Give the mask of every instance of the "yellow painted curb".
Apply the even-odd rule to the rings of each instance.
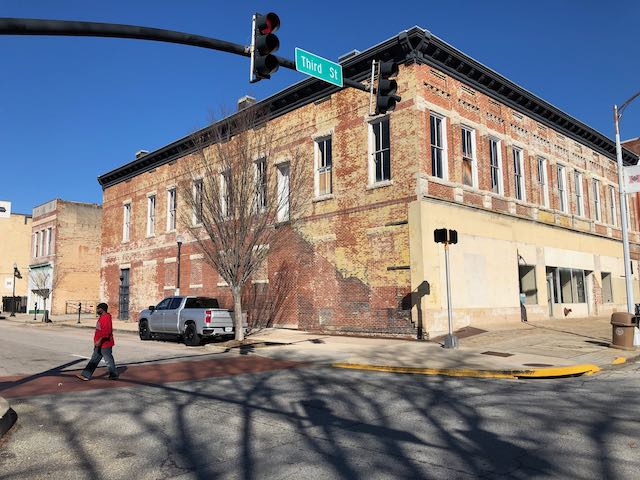
[[[617,357],[612,361],[612,365],[617,365],[626,363],[626,360],[628,360],[624,357]]]
[[[598,372],[601,369],[595,365],[589,364],[547,368],[543,368],[520,370],[487,370],[465,369],[429,368],[388,366],[338,362],[333,364],[332,367],[339,368],[389,372],[396,373],[404,373],[430,375],[438,375],[462,377],[483,378],[508,378],[512,379],[523,378],[554,378],[584,375],[590,375]]]

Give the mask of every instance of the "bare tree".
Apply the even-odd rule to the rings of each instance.
[[[303,162],[293,134],[279,130],[276,137],[266,117],[250,107],[194,134],[191,139],[194,152],[184,161],[187,171],[180,189],[187,208],[182,210],[182,218],[197,242],[207,264],[215,269],[230,288],[234,303],[235,339],[241,341],[244,337],[242,322],[242,291],[245,284],[264,264],[268,256],[285,244],[294,224],[301,216],[304,204]]]
[[[50,297],[53,291],[59,282],[60,277],[55,270],[42,268],[35,270],[31,270],[29,274],[30,276],[32,288],[32,292],[43,299],[43,311],[44,309],[43,317],[43,321],[48,322],[49,320],[47,313],[47,301]]]

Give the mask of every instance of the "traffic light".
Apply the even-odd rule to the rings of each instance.
[[[395,109],[396,103],[401,100],[401,97],[395,95],[397,88],[397,82],[390,78],[397,76],[399,72],[398,65],[393,61],[388,61],[386,62],[380,62],[379,67],[378,83],[376,91],[376,114],[384,114]]]
[[[277,14],[271,12],[266,15],[256,13],[253,18],[253,32],[251,50],[251,82],[256,82],[262,79],[269,79],[271,74],[277,71],[279,66],[278,60],[272,53],[278,50],[279,46],[279,38],[273,33],[279,29],[280,24],[280,20]]]

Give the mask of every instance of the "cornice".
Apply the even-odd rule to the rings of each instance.
[[[434,36],[428,31],[416,26],[370,48],[342,62],[344,76],[360,82],[370,75],[371,61],[392,59],[402,64],[427,64],[442,71],[547,126],[615,161],[615,144],[612,140],[533,94]],[[254,107],[267,113],[267,120],[272,120],[289,112],[336,93],[342,89],[313,78],[301,81],[257,103]],[[193,135],[189,135],[98,177],[98,181],[104,189],[191,153],[195,149],[190,140]],[[639,157],[623,147],[623,158],[626,165],[636,164]],[[225,122],[239,113],[236,113],[202,130],[219,128]]]

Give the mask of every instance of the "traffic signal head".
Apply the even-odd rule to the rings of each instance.
[[[395,109],[396,103],[402,99],[396,95],[397,89],[397,82],[390,78],[397,76],[399,72],[398,65],[392,61],[388,61],[386,62],[380,62],[379,70],[378,83],[376,91],[376,114],[384,114]]]
[[[279,29],[280,23],[279,17],[275,13],[271,12],[266,15],[258,14],[254,15],[254,25],[251,54],[252,72],[252,81],[258,81],[262,79],[269,79],[271,74],[278,70],[279,64],[277,58],[271,54],[279,49],[279,38],[273,33]]]

